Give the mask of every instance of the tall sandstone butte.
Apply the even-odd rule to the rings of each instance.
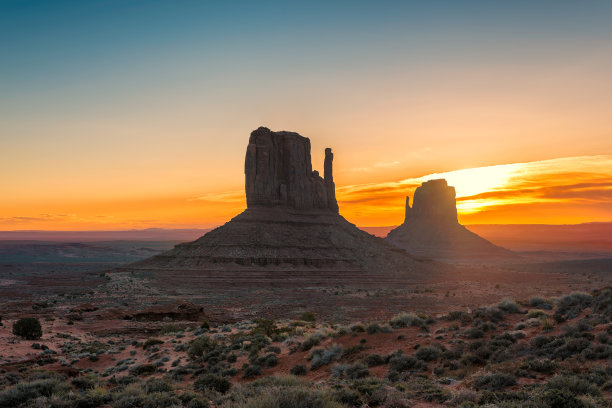
[[[325,149],[324,179],[317,172],[312,170],[310,140],[293,132],[274,132],[265,127],[261,127],[251,133],[245,159],[245,189],[248,208],[257,207],[273,207],[278,206],[302,210],[323,209],[338,213],[338,207],[335,195],[335,186],[333,180],[332,167],[333,155],[330,148]]]
[[[456,195],[454,187],[448,185],[445,179],[437,179],[424,182],[415,190],[412,207],[410,207],[410,198],[406,197],[405,219],[403,224],[391,231],[387,235],[386,240],[401,248],[413,254],[442,260],[459,261],[476,261],[506,259],[513,258],[513,252],[497,246],[467,229],[458,222],[456,203]]]
[[[209,232],[195,241],[177,245],[174,249],[132,265],[133,269],[154,269],[168,271],[204,271],[221,270],[242,271],[246,270],[275,271],[281,279],[283,270],[317,269],[322,273],[342,273],[346,280],[359,276],[350,273],[365,272],[408,279],[432,270],[427,262],[418,261],[404,251],[359,229],[340,215],[335,195],[333,176],[333,154],[330,148],[325,149],[324,178],[312,169],[310,140],[292,132],[277,132],[261,127],[251,133],[245,156],[245,189],[247,200],[247,209],[225,224]],[[305,275],[292,272],[292,278]]]

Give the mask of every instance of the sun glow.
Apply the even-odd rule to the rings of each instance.
[[[475,196],[487,192],[506,189],[509,181],[524,165],[520,163],[515,164],[511,164],[491,166],[453,171],[444,173],[436,173],[426,176],[420,180],[424,181],[441,178],[446,179],[449,185],[455,187],[457,197],[464,197]],[[479,211],[481,208],[492,205],[492,200],[474,199],[459,202],[457,208],[460,213],[473,213]],[[502,204],[502,200],[498,202],[497,204]]]

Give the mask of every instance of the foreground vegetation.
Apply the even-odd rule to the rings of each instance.
[[[139,408],[189,407],[316,408],[377,406],[391,408],[410,407],[419,402],[455,407],[549,407],[554,408],[609,407],[612,393],[612,288],[606,288],[589,294],[575,293],[556,299],[534,298],[517,302],[507,299],[494,306],[468,311],[454,311],[439,317],[403,313],[386,322],[357,323],[346,327],[317,322],[313,313],[304,313],[302,320],[278,322],[264,319],[218,327],[202,326],[185,330],[178,325],[168,324],[161,333],[144,341],[114,339],[88,344],[67,341],[61,350],[50,350],[37,342],[31,345],[46,357],[35,366],[25,365],[4,371],[0,377],[0,407],[94,408],[99,407]],[[68,376],[57,368],[70,369],[86,361],[93,363],[105,358],[112,362],[106,369],[80,368]],[[128,353],[135,357],[118,360],[112,356]]]

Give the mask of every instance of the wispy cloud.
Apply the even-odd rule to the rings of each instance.
[[[473,222],[479,222],[479,214],[496,210],[500,223],[504,221],[500,212],[502,208],[507,212],[509,219],[505,222],[520,222],[521,213],[513,210],[519,207],[526,213],[530,206],[553,206],[556,210],[540,216],[545,217],[554,214],[555,218],[547,222],[564,222],[562,208],[572,207],[572,211],[576,212],[576,206],[584,206],[580,220],[588,221],[601,219],[602,214],[608,214],[604,220],[612,219],[612,212],[607,212],[612,200],[612,155],[601,155],[564,158],[534,162],[509,164],[468,169],[432,174],[417,178],[360,185],[343,186],[336,190],[342,213],[361,225],[385,225],[402,223],[405,196],[412,196],[416,188],[424,181],[436,178],[444,178],[456,189],[459,214]]]

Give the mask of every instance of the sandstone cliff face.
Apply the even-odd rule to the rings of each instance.
[[[409,197],[406,198],[406,209],[404,223],[390,232],[385,239],[395,245],[415,255],[446,261],[477,262],[489,260],[510,259],[514,257],[512,252],[495,245],[467,229],[458,222],[454,187],[449,186],[444,178],[425,182],[415,190],[413,204],[411,208]]]
[[[292,132],[273,132],[266,128],[261,127],[251,133],[245,159],[245,188],[248,208],[259,207],[283,207],[304,210],[320,209],[338,212],[332,169],[333,154],[329,148],[325,150],[324,178],[320,177],[318,172],[312,170],[310,140]]]

